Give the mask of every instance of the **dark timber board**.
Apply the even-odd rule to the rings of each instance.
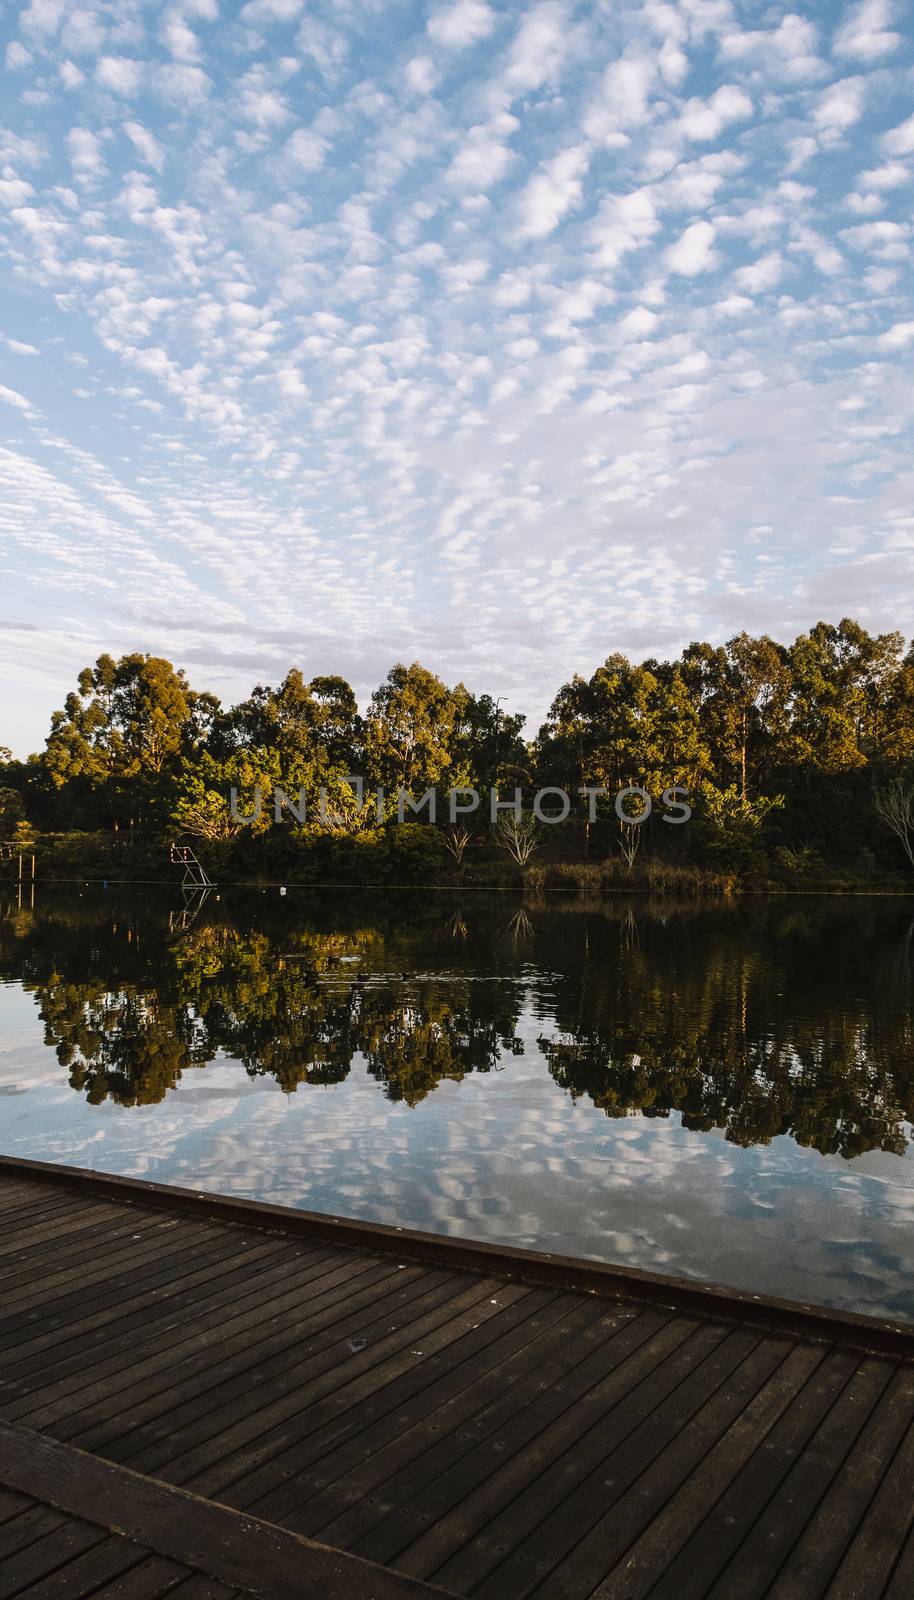
[[[443,1593],[487,1600],[762,1600],[900,1600],[914,1591],[914,1327],[566,1258],[478,1244],[0,1157],[0,1600],[232,1600],[252,1593],[266,1600],[396,1600]]]

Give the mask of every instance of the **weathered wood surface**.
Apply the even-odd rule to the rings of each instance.
[[[561,1259],[472,1245],[126,1182],[0,1160],[0,1482],[0,1596],[153,1596],[167,1589],[187,1600],[222,1600],[242,1590],[288,1600],[295,1594],[396,1596],[436,1591],[488,1600],[725,1600],[757,1597],[898,1600],[914,1593],[914,1329],[720,1291]],[[3,1538],[18,1524],[19,1543],[8,1583]]]

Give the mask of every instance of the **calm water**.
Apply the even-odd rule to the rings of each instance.
[[[233,893],[185,907],[180,893],[39,889],[33,911],[0,888],[0,1150],[391,1223],[595,1257],[849,1308],[914,1317],[914,1167],[909,1119],[914,1115],[914,901],[757,900],[731,907],[662,907],[636,900],[589,912],[570,900],[523,908],[506,896]]]

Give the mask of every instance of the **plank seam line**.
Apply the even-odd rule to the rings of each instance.
[[[636,1419],[594,1469],[594,1473],[602,1472],[610,1459],[625,1447],[631,1438],[666,1406],[678,1391],[701,1371],[701,1367],[724,1347],[727,1337],[738,1330],[723,1323],[721,1337],[694,1368],[685,1371],[676,1381],[670,1391],[652,1403],[649,1410]],[[584,1440],[606,1425],[607,1413],[603,1414],[591,1423],[584,1433],[568,1443],[558,1456],[542,1465],[534,1478],[523,1484],[497,1514],[497,1521],[507,1517],[517,1502],[579,1449]],[[630,1394],[636,1394],[638,1388],[652,1380],[665,1362],[687,1351],[689,1344],[703,1330],[700,1324],[642,1377]],[[752,1356],[764,1342],[764,1335],[759,1334],[731,1373],[723,1375],[701,1402],[701,1408],[732,1378],[742,1364]],[[677,1428],[671,1438],[664,1441],[625,1491],[634,1487],[667,1447],[689,1425],[690,1417]],[[567,1489],[549,1512],[549,1516],[556,1514],[583,1488],[582,1482]],[[496,1577],[499,1570],[512,1560],[523,1547],[515,1544],[499,1561],[486,1578],[486,1583]],[[567,1557],[564,1553],[539,1581],[543,1582],[553,1575]],[[580,1532],[581,1540],[590,1533],[603,1514],[601,1507],[592,1522]],[[481,1526],[474,1537],[485,1535],[495,1522],[489,1522]],[[453,1558],[453,1553],[435,1567],[436,1572],[442,1570]],[[587,1400],[596,1384],[582,1394],[573,1404]]]
[[[875,1413],[883,1406],[899,1373],[905,1370],[905,1362],[898,1361],[883,1387],[859,1421],[856,1429],[846,1442],[830,1474],[822,1483],[818,1494],[804,1517],[791,1546],[786,1552],[769,1578],[769,1588],[773,1590],[796,1552],[801,1545],[819,1512],[847,1463],[851,1459],[861,1437],[870,1424]],[[798,1456],[790,1465],[789,1471],[782,1480],[779,1488],[788,1481],[790,1474],[803,1458]],[[829,1584],[837,1571],[836,1563],[828,1580]],[[839,1560],[843,1560],[847,1548],[845,1544]]]
[[[827,1409],[806,1438],[801,1451],[788,1457],[785,1461],[779,1477],[768,1484],[768,1492],[740,1536],[740,1543],[719,1569],[713,1580],[714,1585],[722,1581],[734,1557],[752,1534],[787,1479],[794,1465],[811,1445],[859,1371],[863,1358],[848,1373],[841,1386],[832,1397]],[[704,1510],[701,1519],[672,1554],[663,1573],[658,1576],[658,1583],[664,1580],[671,1567],[679,1560],[687,1546],[699,1535],[733,1485],[728,1483],[721,1490],[716,1500]],[[781,1423],[793,1405],[801,1400],[806,1389],[815,1382],[829,1356],[841,1352],[841,1346],[833,1346],[825,1355],[819,1365],[808,1375],[801,1388],[769,1429],[769,1434]],[[765,1447],[768,1434],[764,1434],[740,1472],[754,1462],[757,1452]]]

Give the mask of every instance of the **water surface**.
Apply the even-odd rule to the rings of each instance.
[[[750,899],[731,906],[680,906],[621,899],[591,910],[564,898],[527,906],[505,895],[234,893],[186,903],[178,892],[38,888],[33,909],[0,889],[0,1151],[501,1243],[573,1253],[868,1312],[914,1317],[914,1180],[910,1120],[914,1112],[914,900]]]

